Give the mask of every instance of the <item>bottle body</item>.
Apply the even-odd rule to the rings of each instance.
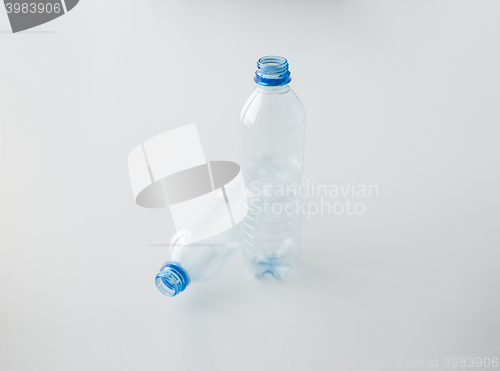
[[[245,183],[248,213],[242,224],[241,236],[243,251],[247,264],[254,275],[259,276],[265,273],[270,273],[278,279],[285,277],[300,254],[301,242],[301,215],[299,211],[300,200],[298,192],[304,167],[305,121],[305,112],[301,102],[287,83],[276,85],[260,85],[256,78],[258,85],[242,109],[240,121],[240,162]]]

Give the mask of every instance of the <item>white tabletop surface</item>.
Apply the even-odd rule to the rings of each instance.
[[[372,369],[381,364],[412,368],[446,367],[447,357],[500,357],[499,191],[500,85],[500,3],[496,1],[290,1],[84,0],[65,16],[26,32],[11,35],[6,13],[0,8],[0,370],[275,370]],[[293,88],[302,100],[308,115],[305,181],[328,185],[377,185],[379,196],[352,199],[365,205],[364,215],[313,215],[304,219],[302,256],[285,282],[251,277],[239,251],[212,281],[194,284],[174,299],[161,296],[154,284],[154,276],[167,257],[167,248],[149,245],[167,242],[175,227],[167,210],[144,209],[134,204],[127,166],[127,154],[142,141],[181,125],[196,123],[208,159],[238,161],[238,113],[254,86],[252,79],[257,58],[273,53],[289,58]],[[346,196],[326,200],[345,203]],[[312,195],[305,202],[321,202]]]

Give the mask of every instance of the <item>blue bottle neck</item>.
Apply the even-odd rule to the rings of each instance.
[[[157,287],[164,295],[169,296],[174,296],[181,292],[189,285],[190,281],[189,275],[184,268],[177,263],[173,262],[168,262],[160,271],[156,277],[155,282]]]
[[[259,59],[257,63],[258,70],[255,73],[255,82],[262,86],[280,86],[287,85],[291,80],[290,72],[288,68],[289,66],[287,61],[285,58],[278,56],[266,56]]]

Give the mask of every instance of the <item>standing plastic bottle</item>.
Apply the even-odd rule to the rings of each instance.
[[[220,272],[229,256],[239,247],[238,228],[233,227],[223,232],[195,243],[190,243],[192,232],[198,228],[203,228],[211,224],[211,219],[218,218],[214,211],[216,202],[215,202],[199,212],[197,219],[196,217],[189,225],[189,230],[180,230],[171,238],[171,246],[168,260],[160,270],[155,279],[155,283],[160,292],[167,296],[174,296],[183,291],[191,282],[204,281],[212,278]]]
[[[248,266],[254,275],[260,276],[268,272],[278,279],[284,278],[299,257],[301,245],[301,221],[299,191],[304,164],[305,128],[305,112],[302,104],[289,85],[291,79],[287,59],[277,56],[266,56],[258,60],[255,76],[256,88],[243,107],[240,122],[240,161],[245,184],[248,207],[248,213],[243,222],[241,234],[244,255]]]

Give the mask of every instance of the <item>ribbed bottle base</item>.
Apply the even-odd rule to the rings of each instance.
[[[261,277],[267,273],[271,274],[275,279],[280,280],[284,279],[289,273],[293,265],[284,265],[279,263],[281,262],[270,259],[266,261],[250,260],[246,259],[247,266],[253,275],[257,277]]]

